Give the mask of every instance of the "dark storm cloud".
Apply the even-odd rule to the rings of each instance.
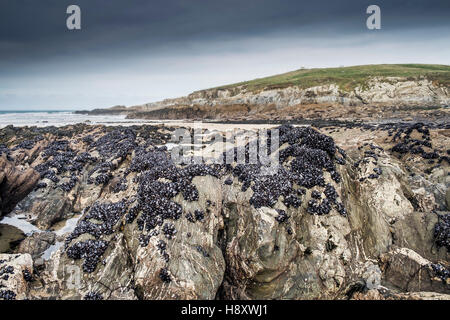
[[[433,63],[450,64],[450,0],[239,0],[0,0],[0,110],[23,109],[72,109],[106,107],[117,104],[134,105],[187,94],[193,91],[294,70],[303,67],[325,67],[347,65],[381,63]],[[81,7],[82,30],[70,31],[66,28],[66,8],[73,3]],[[382,29],[373,31],[366,28],[366,7],[374,3],[381,7]]]
[[[450,4],[448,0],[369,1],[361,0],[341,1],[261,0],[116,0],[1,0],[0,15],[0,65],[5,68],[9,65],[16,67],[27,61],[37,62],[41,59],[61,58],[108,51],[111,54],[130,53],[136,48],[150,47],[156,49],[178,42],[205,41],[226,38],[236,39],[245,36],[285,30],[292,31],[307,30],[312,33],[325,29],[344,34],[365,32],[364,13],[369,4],[378,4],[382,9],[383,29],[420,28],[437,26],[449,24]],[[65,29],[66,9],[69,4],[78,4],[82,11],[82,30],[75,32]]]

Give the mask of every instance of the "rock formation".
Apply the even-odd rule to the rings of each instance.
[[[370,122],[374,118],[391,119],[409,119],[414,115],[416,119],[428,120],[449,116],[448,108],[450,104],[450,91],[449,87],[427,78],[389,77],[369,77],[352,88],[345,88],[336,83],[321,84],[316,86],[294,85],[284,84],[279,86],[275,85],[270,85],[254,88],[244,84],[197,91],[183,97],[124,108],[114,108],[95,110],[85,113],[94,114],[126,114],[129,119],[169,119],[236,120],[271,120],[314,119],[365,120]]]
[[[30,234],[15,248],[0,256],[0,299],[386,299],[447,299],[450,292],[449,135],[449,125],[428,123],[328,124],[322,122],[317,127],[284,125],[279,127],[280,147],[271,152],[280,158],[275,174],[264,174],[263,163],[201,164],[175,164],[166,146],[174,129],[161,126],[110,127],[81,125],[58,128],[8,128],[0,130],[1,197],[2,215],[20,217],[41,230]],[[249,151],[248,145],[227,150],[234,157],[239,148]]]

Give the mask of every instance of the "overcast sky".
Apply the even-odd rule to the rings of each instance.
[[[192,91],[294,70],[304,67],[323,67],[348,65],[388,63],[423,63],[450,64],[450,0],[390,0],[386,1],[344,0],[146,0],[0,0],[0,110],[61,109],[88,109],[118,105],[134,105],[188,94]],[[366,9],[372,3],[381,7],[382,30],[367,30],[366,25]],[[69,31],[66,27],[66,9],[71,3],[81,7],[81,30]]]

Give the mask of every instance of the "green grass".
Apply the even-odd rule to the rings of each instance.
[[[440,85],[450,87],[450,66],[446,65],[406,64],[385,64],[381,65],[369,65],[334,68],[325,68],[303,69],[277,75],[229,85],[215,88],[213,89],[230,89],[239,86],[244,86],[250,91],[258,91],[264,89],[279,88],[283,88],[291,86],[298,86],[302,88],[307,88],[315,86],[336,83],[343,91],[350,91],[359,86],[366,87],[369,79],[373,77],[403,77],[409,80],[415,79],[426,78]]]

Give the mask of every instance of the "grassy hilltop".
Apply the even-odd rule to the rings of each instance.
[[[257,91],[262,89],[281,88],[292,86],[297,86],[305,88],[333,83],[339,85],[342,90],[350,91],[359,85],[363,85],[372,77],[403,77],[412,80],[426,78],[438,84],[450,87],[450,66],[446,65],[416,64],[384,64],[380,65],[369,65],[333,68],[324,68],[302,69],[286,73],[233,84],[215,88],[213,89],[230,89],[239,86],[244,86],[250,91]]]

